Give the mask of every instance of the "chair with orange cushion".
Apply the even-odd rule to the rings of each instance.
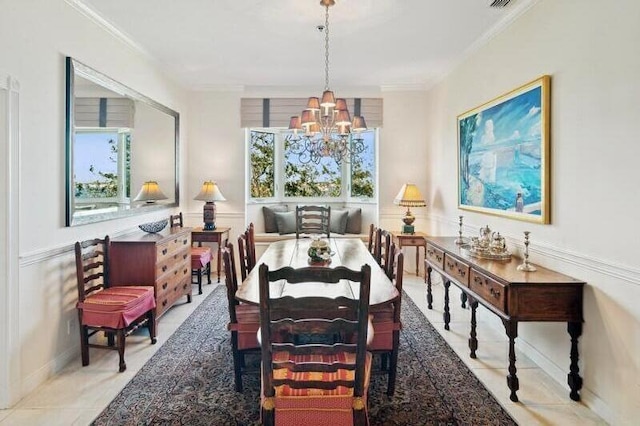
[[[212,253],[210,248],[202,246],[202,243],[199,243],[199,246],[191,246],[191,261],[192,277],[196,276],[196,282],[191,284],[198,284],[198,288],[199,294],[202,294],[202,276],[206,272],[208,284],[211,284],[211,267]],[[183,227],[183,217],[181,212],[176,215],[170,215],[170,227]]]
[[[328,268],[307,267],[298,269],[287,267],[270,271],[265,263],[259,266],[262,361],[261,421],[266,425],[368,425],[367,395],[371,365],[371,354],[366,351],[371,270],[369,265],[364,265],[359,272],[344,267]],[[308,282],[337,283],[344,280],[360,283],[358,300],[346,297],[328,298],[319,296],[295,297],[288,296],[271,298],[270,283],[280,280],[295,284]],[[310,343],[294,337],[306,335],[315,338],[319,335],[332,336],[341,332],[350,333],[354,336],[354,343]],[[290,335],[291,339],[281,340],[283,335]]]
[[[78,300],[77,306],[80,329],[82,366],[86,366],[90,364],[89,347],[118,350],[119,356],[119,371],[123,372],[127,368],[124,360],[125,342],[126,336],[140,326],[147,325],[152,344],[156,343],[154,309],[156,305],[153,286],[109,286],[109,253],[110,241],[108,236],[103,239],[94,239],[75,243],[75,248]],[[107,344],[90,343],[88,338],[101,331],[107,333]],[[114,347],[114,337],[118,339]]]
[[[257,306],[239,303],[235,298],[235,294],[238,288],[238,284],[233,245],[229,243],[222,249],[222,253],[225,275],[225,281],[227,289],[228,308],[229,312],[230,320],[228,327],[231,332],[231,341],[234,366],[234,372],[235,388],[237,392],[242,392],[243,388],[242,381],[242,373],[245,366],[244,355],[249,352],[259,353],[260,348],[257,339],[257,334],[259,327],[259,309]]]
[[[398,298],[391,303],[380,306],[373,307],[371,310],[374,335],[372,342],[368,345],[368,349],[375,354],[380,354],[382,368],[388,375],[387,395],[392,396],[395,391],[395,383],[396,381],[400,331],[402,327],[400,315],[401,315],[401,300],[403,280],[403,263],[404,255],[400,250],[396,251],[395,244],[391,244],[390,255],[393,260],[389,262],[389,277],[393,282],[399,294]]]

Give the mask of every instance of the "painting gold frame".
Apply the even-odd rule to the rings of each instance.
[[[549,185],[550,155],[550,76],[545,75],[462,114],[457,117],[458,187],[458,207],[462,209],[542,224],[550,224],[550,189]]]

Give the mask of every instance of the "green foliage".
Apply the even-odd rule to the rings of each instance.
[[[250,154],[250,163],[251,167],[250,186],[250,196],[253,198],[266,198],[275,196],[275,178],[274,174],[275,168],[275,135],[272,133],[267,133],[251,131]]]
[[[323,158],[319,164],[312,163],[303,164],[298,161],[298,156],[290,151],[290,142],[285,142],[285,171],[284,197],[338,197],[341,195],[342,187],[341,169],[332,158]]]

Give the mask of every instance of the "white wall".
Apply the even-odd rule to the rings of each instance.
[[[583,401],[613,424],[632,424],[640,414],[640,307],[640,279],[638,239],[640,235],[634,221],[640,203],[636,194],[638,184],[637,163],[640,151],[637,134],[638,104],[640,97],[640,56],[637,43],[640,38],[640,2],[633,0],[606,2],[595,0],[541,0],[515,23],[472,54],[429,93],[428,133],[429,137],[426,161],[430,168],[428,190],[432,232],[442,235],[455,234],[457,216],[462,213],[469,233],[486,224],[512,238],[509,243],[521,245],[522,231],[531,230],[533,261],[586,281],[584,308],[584,332],[580,342],[580,372],[584,379]],[[457,210],[456,116],[544,74],[551,74],[551,225],[539,225]],[[566,383],[569,361],[569,341],[564,324],[527,324],[521,326],[517,344],[562,383]],[[484,318],[503,331],[500,322],[485,313]]]
[[[77,327],[75,277],[71,247],[75,241],[126,231],[140,223],[168,216],[169,210],[129,218],[70,228],[64,228],[65,144],[64,140],[65,104],[65,56],[71,56],[143,94],[180,112],[186,119],[185,94],[141,54],[101,28],[63,0],[3,1],[0,13],[0,74],[7,74],[20,81],[21,154],[20,169],[20,241],[9,242],[20,252],[19,282],[0,283],[11,287],[18,295],[14,301],[19,308],[19,318],[16,323],[0,325],[18,331],[19,338],[11,348],[2,348],[1,353],[11,353],[19,369],[18,379],[0,386],[11,388],[10,404],[33,389],[65,364],[79,355]],[[184,151],[186,133],[183,126],[182,138]],[[67,333],[67,322],[72,326],[71,334]]]
[[[182,188],[186,190],[187,204],[183,209],[189,225],[199,225],[202,221],[202,203],[193,200],[204,180],[213,178],[228,201],[217,203],[217,225],[232,227],[231,242],[236,241],[238,233],[246,228],[245,205],[246,178],[245,173],[245,133],[240,127],[240,98],[245,97],[309,97],[321,90],[317,87],[305,88],[268,88],[227,91],[215,91],[191,93],[189,97],[189,164],[186,181]],[[427,146],[425,133],[426,101],[424,92],[414,91],[378,91],[366,88],[333,88],[338,95],[348,97],[383,97],[384,125],[380,131],[379,200],[380,217],[373,221],[386,229],[399,230],[402,224],[401,220],[405,212],[404,208],[393,205],[393,199],[404,182],[415,182],[424,192],[423,196],[428,197],[427,178],[428,165],[420,159],[426,158]],[[427,225],[426,216],[427,208],[412,209],[416,219],[416,228],[420,229]],[[406,266],[407,270],[414,270],[414,265],[411,260]],[[363,232],[368,232],[368,223],[363,223]]]

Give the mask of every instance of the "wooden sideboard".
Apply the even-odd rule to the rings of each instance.
[[[566,322],[571,341],[569,374],[570,398],[577,401],[580,399],[579,391],[582,386],[582,379],[579,374],[578,361],[578,339],[582,332],[583,312],[583,292],[584,282],[539,266],[535,272],[524,272],[516,270],[521,260],[515,257],[508,261],[489,260],[472,257],[464,246],[455,244],[455,237],[427,237],[426,259],[425,257],[428,308],[432,309],[431,280],[430,274],[433,269],[442,276],[445,290],[444,318],[445,329],[449,329],[450,318],[449,305],[449,289],[451,282],[463,291],[463,306],[467,296],[471,309],[471,328],[469,342],[470,356],[475,359],[478,342],[476,336],[476,310],[479,303],[502,319],[509,342],[509,363],[507,380],[511,401],[518,401],[516,393],[519,387],[515,363],[515,340],[517,336],[518,322],[526,321]]]
[[[114,285],[145,285],[154,286],[156,302],[155,314],[156,322],[156,331],[158,319],[178,300],[183,296],[187,295],[187,301],[191,302],[192,289],[191,280],[191,228],[172,228],[153,234],[140,232],[129,236],[117,237],[111,240],[110,263],[110,282]]]

